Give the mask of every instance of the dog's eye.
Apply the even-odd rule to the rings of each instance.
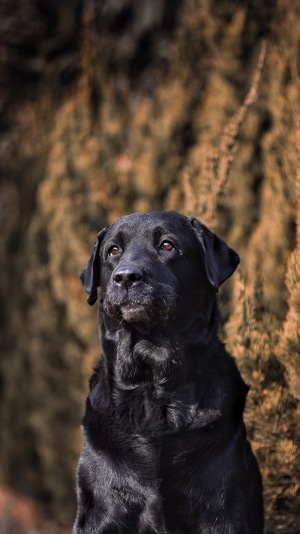
[[[175,248],[175,247],[171,241],[166,240],[161,243],[160,248],[163,250],[170,252],[176,249]]]
[[[114,245],[110,247],[108,251],[108,256],[114,256],[120,254],[121,250],[117,245]]]

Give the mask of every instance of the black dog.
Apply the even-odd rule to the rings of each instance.
[[[263,528],[262,491],[259,470],[246,438],[243,414],[247,389],[232,358],[228,355],[217,337],[218,317],[216,306],[216,290],[235,270],[239,261],[238,255],[197,220],[172,212],[127,215],[100,232],[88,264],[81,275],[91,306],[97,300],[97,288],[101,286],[100,328],[103,353],[99,366],[91,379],[90,390],[83,422],[84,444],[78,468],[78,511],[73,533],[98,534],[262,534]]]

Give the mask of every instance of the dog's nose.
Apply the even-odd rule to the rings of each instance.
[[[139,267],[133,266],[119,266],[115,271],[113,277],[114,282],[118,285],[124,287],[128,289],[132,286],[142,281],[143,277],[143,271]]]

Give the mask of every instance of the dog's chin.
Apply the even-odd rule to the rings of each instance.
[[[119,302],[109,298],[105,298],[102,300],[103,310],[113,321],[115,319],[119,325],[125,323],[135,328],[142,330],[149,331],[158,324],[166,324],[172,316],[174,312],[174,305],[173,300],[169,306],[161,306],[159,302],[139,301],[134,301],[134,299]]]
[[[126,323],[143,325],[147,328],[156,322],[154,315],[149,308],[140,304],[132,305],[134,304],[125,304],[127,305],[121,306],[120,311],[123,319]]]

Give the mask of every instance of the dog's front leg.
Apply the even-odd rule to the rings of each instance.
[[[91,442],[87,433],[78,469],[78,511],[76,520],[73,530],[73,534],[168,534],[165,527],[156,471],[156,455],[155,446],[146,439],[138,435],[132,436],[120,433],[117,440],[116,430],[108,419],[105,433],[111,431],[107,438],[101,436],[99,440]],[[100,444],[101,449],[97,449]]]

